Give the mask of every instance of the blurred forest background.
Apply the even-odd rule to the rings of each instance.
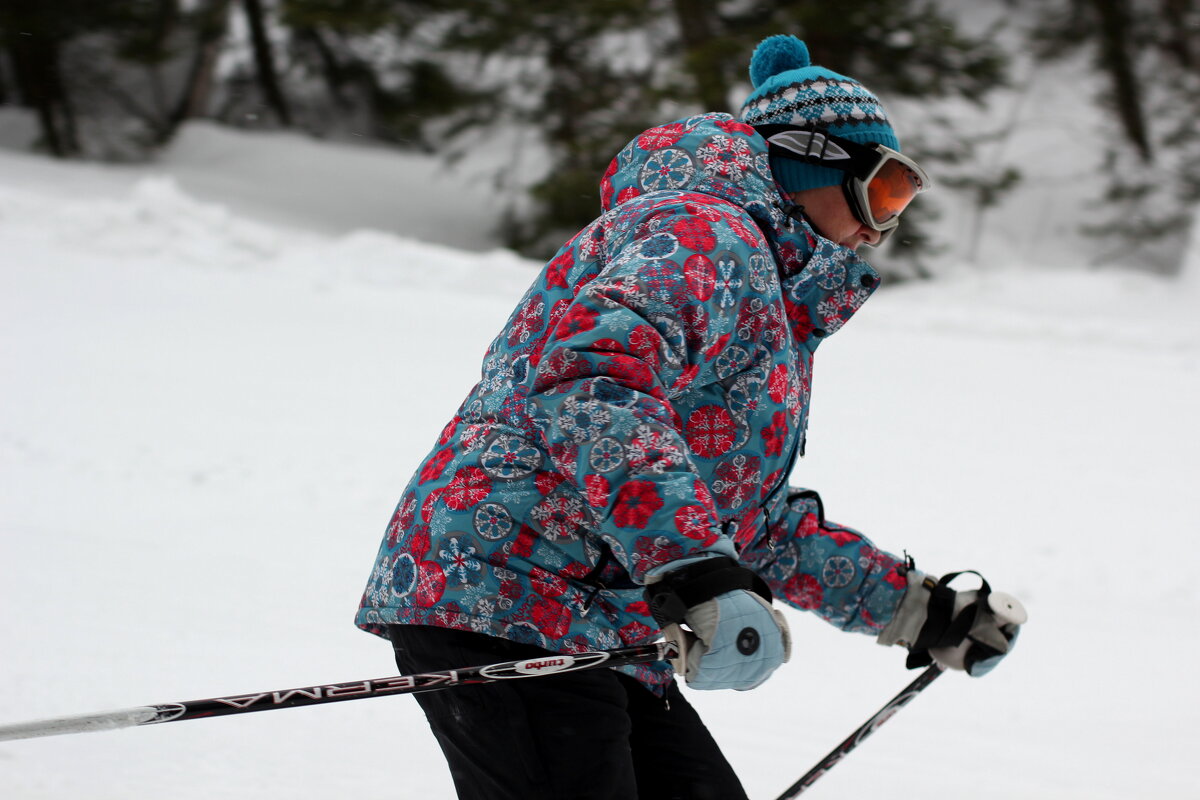
[[[188,120],[205,119],[244,129],[293,130],[332,140],[363,140],[438,156],[449,165],[484,149],[493,153],[492,192],[469,202],[504,204],[505,213],[497,241],[530,256],[544,256],[599,211],[596,186],[607,163],[626,141],[646,127],[701,111],[736,111],[748,89],[747,64],[754,46],[763,36],[787,31],[806,39],[815,62],[854,77],[882,96],[897,117],[905,151],[928,163],[941,185],[979,216],[1027,178],[1020,161],[995,156],[1013,124],[995,109],[1043,102],[1029,77],[1062,58],[1083,62],[1093,79],[1079,84],[1103,122],[1091,147],[1101,176],[1086,204],[1082,235],[1110,241],[1115,250],[1138,248],[1137,265],[1159,273],[1176,273],[1200,197],[1200,0],[999,0],[979,4],[929,0],[791,0],[587,0],[556,4],[529,0],[0,0],[0,106],[24,107],[37,117],[37,148],[58,158],[124,162],[151,161]],[[893,275],[924,275],[926,259],[939,248],[934,209],[923,203],[879,259]],[[987,124],[965,124],[975,109]]]

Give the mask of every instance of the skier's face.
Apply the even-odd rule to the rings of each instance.
[[[860,222],[851,210],[841,186],[836,185],[792,192],[790,196],[793,201],[804,208],[804,213],[820,235],[852,250],[863,244],[874,245],[880,240],[881,233]]]

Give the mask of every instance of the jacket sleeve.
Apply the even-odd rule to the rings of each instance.
[[[820,497],[815,491],[791,488],[782,506],[765,524],[765,530],[741,551],[741,559],[764,578],[776,597],[799,609],[812,611],[829,623],[848,631],[878,634],[891,619],[905,592],[908,566],[906,561],[880,549],[858,531],[826,519]]]
[[[717,510],[685,443],[682,421],[671,403],[681,393],[714,380],[714,365],[736,325],[737,298],[712,290],[710,243],[720,241],[726,269],[733,269],[730,292],[747,285],[747,263],[757,248],[745,240],[744,226],[735,231],[731,212],[710,213],[699,226],[683,204],[658,209],[638,226],[639,233],[608,252],[606,269],[580,289],[546,343],[536,367],[529,405],[556,468],[586,498],[594,527],[636,583],[644,583],[647,570],[679,558],[715,550],[732,553],[730,540],[719,532]],[[697,293],[690,268],[708,283]],[[700,227],[704,235],[680,236],[679,231],[694,232]]]

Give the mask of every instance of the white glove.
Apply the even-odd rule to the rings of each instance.
[[[1021,603],[1012,595],[992,591],[984,579],[981,588],[957,592],[948,586],[962,573],[951,573],[939,580],[910,568],[908,575],[908,587],[894,616],[878,637],[878,643],[886,645],[901,644],[909,649],[908,667],[913,668],[937,662],[941,667],[965,671],[973,677],[979,677],[991,671],[1011,650],[1028,615]]]

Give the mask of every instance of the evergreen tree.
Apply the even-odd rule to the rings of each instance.
[[[185,118],[201,113],[206,86],[210,85],[217,47],[224,30],[227,0],[196,0],[185,10],[180,0],[112,0],[103,4],[80,0],[12,0],[0,6],[0,37],[15,75],[16,101],[36,111],[42,135],[40,145],[55,155],[118,158],[138,157],[167,141]]]
[[[1200,197],[1200,3],[1196,0],[1160,0],[1155,3],[1134,3],[1130,0],[1057,0],[1051,3],[1037,3],[1038,20],[1032,34],[1040,58],[1051,59],[1084,50],[1091,54],[1093,66],[1106,80],[1098,102],[1110,112],[1109,142],[1102,166],[1109,182],[1104,198],[1097,198],[1098,222],[1086,228],[1088,234],[1114,239],[1113,258],[1129,262],[1131,247],[1141,267],[1175,273],[1182,264],[1181,257]]]
[[[404,20],[410,33],[423,23],[425,51],[447,83],[440,107],[433,94],[422,112],[421,130],[443,151],[476,143],[486,141],[494,148],[499,134],[531,143],[507,164],[499,182],[510,189],[511,207],[504,235],[511,246],[541,256],[598,212],[596,185],[609,160],[625,142],[649,125],[701,111],[735,111],[749,88],[746,73],[750,53],[760,39],[775,32],[792,32],[808,41],[815,62],[857,77],[882,96],[921,103],[921,117],[937,121],[937,140],[906,132],[906,151],[947,164],[968,162],[973,144],[954,134],[950,117],[939,113],[939,101],[962,97],[980,103],[988,90],[1004,83],[1005,58],[986,37],[969,37],[932,4],[918,0],[866,0],[848,6],[810,0],[781,4],[759,2],[711,3],[706,0],[663,0],[651,3],[617,0],[573,4],[569,10],[553,10],[534,0],[441,0],[437,2],[379,2],[381,19]],[[916,206],[902,237],[895,237],[888,253],[910,273],[931,245],[920,221],[932,212]],[[980,179],[962,174],[948,183],[980,191]],[[1011,176],[988,186],[994,192],[1011,183]],[[321,5],[320,0],[288,0],[290,5]]]

